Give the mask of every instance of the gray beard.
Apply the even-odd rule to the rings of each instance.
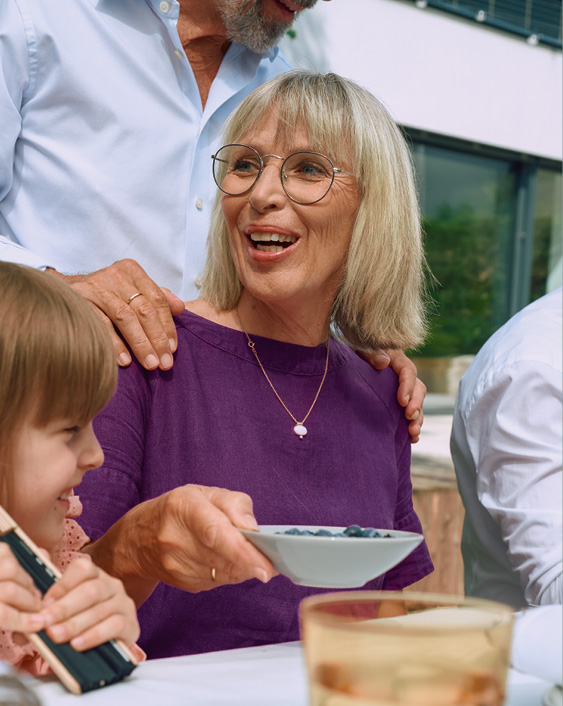
[[[264,0],[224,0],[220,1],[220,10],[227,33],[228,39],[243,45],[252,51],[258,53],[266,52],[273,48],[291,25],[285,22],[265,21],[261,8]],[[298,4],[307,9],[312,8],[318,0],[293,0]]]

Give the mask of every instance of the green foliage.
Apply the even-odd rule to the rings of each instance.
[[[507,318],[507,298],[510,261],[507,244],[508,218],[499,215],[487,216],[478,215],[470,205],[451,206],[445,204],[435,217],[425,219],[427,259],[432,272],[438,283],[428,282],[429,290],[437,304],[430,317],[430,331],[426,344],[415,352],[419,356],[450,356],[476,353],[487,339]]]

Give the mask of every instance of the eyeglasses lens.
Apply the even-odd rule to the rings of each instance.
[[[285,189],[289,196],[300,203],[312,203],[323,198],[331,187],[334,176],[332,163],[323,155],[307,152],[300,152],[292,155],[286,159],[282,167],[282,176]]]
[[[257,152],[251,148],[240,145],[229,145],[221,148],[217,153],[213,162],[213,172],[215,181],[221,190],[230,195],[239,195],[251,188],[260,172],[261,165],[260,158]]]
[[[334,170],[331,161],[322,155],[309,152],[300,152],[292,155],[285,160],[281,166],[282,184],[289,197],[298,202],[306,204],[315,202],[323,198],[331,187],[334,177]],[[260,155],[252,148],[240,145],[227,145],[218,150],[213,161],[213,173],[216,183],[223,192],[232,195],[241,195],[252,187],[260,174],[261,166]]]

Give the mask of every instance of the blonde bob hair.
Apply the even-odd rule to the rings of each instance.
[[[41,428],[54,421],[63,420],[80,425],[86,424],[106,405],[113,393],[116,384],[117,368],[111,340],[107,331],[86,300],[55,276],[12,263],[0,262],[0,501],[9,510],[13,485],[13,456],[19,435],[25,423]]]
[[[332,311],[332,325],[339,337],[354,348],[360,350],[379,348],[409,348],[421,344],[425,333],[424,288],[425,265],[417,193],[410,151],[400,130],[383,105],[370,93],[352,81],[331,73],[323,74],[300,70],[281,75],[260,86],[244,100],[229,118],[224,134],[224,144],[243,142],[245,133],[259,124],[271,110],[277,111],[279,139],[290,143],[296,125],[304,126],[308,133],[311,149],[326,154],[336,165],[354,173],[358,179],[359,203],[341,283]],[[221,195],[219,191],[213,209],[208,240],[208,255],[202,278],[201,296],[220,310],[231,310],[238,303],[243,287],[238,277],[229,248],[228,232],[221,208]],[[314,204],[303,208],[315,208]]]

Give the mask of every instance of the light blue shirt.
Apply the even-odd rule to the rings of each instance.
[[[92,272],[125,257],[137,260],[158,285],[164,285],[183,298],[198,296],[194,283],[203,266],[210,211],[217,190],[211,175],[211,155],[220,145],[224,121],[238,103],[257,86],[291,68],[277,49],[260,56],[235,43],[230,47],[215,78],[203,111],[197,85],[176,30],[179,2],[150,0],[1,0],[0,5],[0,235],[0,258],[38,267],[49,265],[67,274]]]

